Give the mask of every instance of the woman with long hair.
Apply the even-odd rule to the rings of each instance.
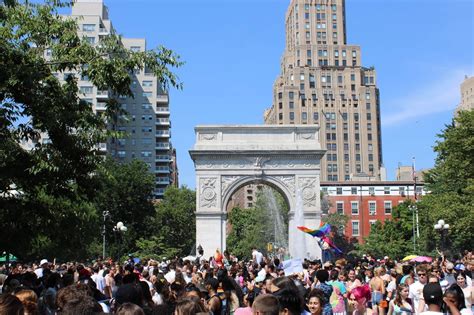
[[[459,285],[455,283],[450,286],[444,293],[444,301],[448,307],[445,311],[446,313],[454,315],[473,315],[472,311],[466,308],[465,302],[465,298],[462,290]],[[453,304],[455,308],[452,307]]]
[[[456,275],[456,282],[458,286],[462,289],[464,295],[465,301],[465,305],[467,309],[471,309],[473,300],[474,300],[474,292],[473,287],[468,285],[467,282],[467,276],[464,271],[458,271]]]
[[[38,307],[38,299],[37,295],[33,290],[25,289],[21,289],[21,290],[15,293],[15,295],[22,303],[24,307],[24,314],[27,315],[35,315],[39,314]]]
[[[401,284],[397,287],[395,299],[389,302],[389,306],[388,315],[408,315],[413,313],[413,309],[412,307],[411,300],[408,298],[409,294],[409,287],[405,284]]]

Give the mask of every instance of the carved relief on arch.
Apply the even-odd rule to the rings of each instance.
[[[217,138],[217,133],[200,133],[199,136],[199,140],[204,140],[209,141],[216,140]]]
[[[240,178],[243,176],[231,176],[225,175],[221,177],[221,192],[223,197],[226,194],[229,187],[231,185]]]
[[[286,186],[289,192],[294,196],[295,194],[295,176],[289,175],[285,175],[281,176],[271,176],[274,178],[279,181],[284,185],[282,186]]]
[[[317,198],[319,198],[319,194],[316,190],[316,178],[314,177],[303,177],[299,178],[299,189],[301,189],[304,207],[316,207],[317,205]]]
[[[212,208],[217,206],[217,197],[216,186],[217,178],[215,177],[205,177],[200,179],[199,193],[200,197],[200,206],[203,207],[208,208]]]

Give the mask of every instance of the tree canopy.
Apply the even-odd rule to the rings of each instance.
[[[61,248],[70,246],[76,249],[63,258],[83,255],[90,235],[94,235],[92,228],[100,213],[93,202],[99,185],[97,177],[103,159],[98,152],[97,144],[118,133],[107,128],[107,119],[111,119],[121,112],[117,99],[119,95],[133,96],[130,86],[132,71],[147,71],[154,74],[165,89],[171,86],[180,88],[181,84],[170,68],[182,66],[179,56],[164,47],[143,52],[128,51],[122,44],[120,36],[112,34],[101,39],[98,45],[92,45],[77,34],[78,26],[74,19],[61,17],[57,11],[61,1],[48,1],[42,5],[25,1],[4,1],[0,6],[0,209],[0,251],[12,252],[23,257],[37,257],[45,247],[55,252],[58,248],[54,241],[61,240]],[[109,90],[112,96],[107,103],[107,111],[105,116],[95,114],[91,104],[81,99],[78,89],[78,79],[80,75],[87,76],[98,89]],[[47,137],[48,141],[36,141],[41,137]],[[46,50],[51,51],[51,56],[46,58]],[[60,80],[64,74],[71,74]]]

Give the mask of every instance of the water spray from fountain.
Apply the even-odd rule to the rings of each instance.
[[[276,196],[276,192],[272,188],[268,187],[262,187],[263,195],[265,199],[265,210],[267,213],[268,222],[266,222],[267,230],[272,231],[273,237],[269,242],[273,242],[274,250],[281,249],[281,248],[286,250],[288,247],[288,228],[284,220],[281,207],[278,203]]]

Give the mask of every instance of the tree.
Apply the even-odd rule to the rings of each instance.
[[[102,160],[96,145],[117,133],[107,129],[107,117],[111,122],[121,111],[117,100],[114,96],[108,101],[106,117],[94,114],[91,104],[79,98],[77,76],[71,75],[62,83],[54,74],[69,73],[87,75],[98,89],[107,89],[115,96],[121,95],[132,96],[130,74],[137,69],[144,69],[155,74],[165,90],[170,86],[181,88],[181,84],[169,68],[182,65],[177,55],[163,47],[152,51],[136,52],[126,50],[121,43],[120,37],[112,34],[103,38],[98,45],[93,46],[77,34],[78,26],[74,20],[61,17],[57,10],[61,2],[52,0],[42,4],[33,4],[28,1],[20,2],[10,0],[0,3],[0,207],[0,251],[12,252],[23,258],[37,258],[44,255],[57,253],[61,248],[64,259],[80,257],[85,253],[86,244],[93,238],[92,223],[98,220],[99,215],[93,201],[97,186],[97,170]],[[51,58],[47,60],[43,57],[46,49],[51,49]],[[35,142],[41,136],[47,136],[48,142]],[[30,144],[31,148],[26,150],[20,143]]]
[[[195,235],[196,231],[195,218],[196,205],[195,204],[195,192],[185,187],[178,188],[170,186],[166,189],[163,200],[155,205],[155,215],[153,219],[149,221],[150,227],[155,237],[151,240],[154,243],[145,243],[145,237],[138,240],[139,254],[145,256],[153,254],[163,255],[167,257],[174,256],[188,256],[195,246]]]
[[[413,253],[413,226],[412,213],[410,207],[413,206],[413,202],[407,199],[405,202],[393,208],[392,214],[392,218],[384,221],[384,222],[377,221],[373,226],[372,224],[369,236],[365,238],[364,243],[357,245],[359,254],[370,254],[376,257],[383,257],[387,255],[392,258],[402,258],[409,253]]]
[[[432,252],[441,245],[440,235],[434,230],[433,225],[440,219],[444,219],[450,226],[447,239],[451,254],[458,253],[465,249],[471,249],[474,241],[474,232],[472,225],[474,218],[474,110],[460,111],[451,124],[446,126],[442,133],[438,135],[439,139],[434,147],[434,151],[438,154],[435,161],[435,165],[425,176],[426,188],[431,192],[418,203],[420,222],[421,243],[423,251]]]
[[[119,163],[111,159],[107,159],[103,166],[98,170],[98,178],[99,184],[97,188],[97,193],[95,197],[95,204],[98,210],[108,212],[106,223],[106,234],[109,238],[109,251],[114,258],[123,255],[123,251],[133,252],[137,249],[135,245],[136,240],[140,238],[151,236],[153,231],[148,222],[155,215],[155,209],[152,200],[152,193],[155,185],[154,180],[154,176],[148,171],[148,167],[144,161],[134,160],[128,163]],[[123,222],[128,229],[126,233],[122,233],[114,232],[114,227],[119,222]],[[101,241],[100,237],[101,233],[96,233],[98,241]],[[92,254],[99,255],[101,252],[90,253]]]

